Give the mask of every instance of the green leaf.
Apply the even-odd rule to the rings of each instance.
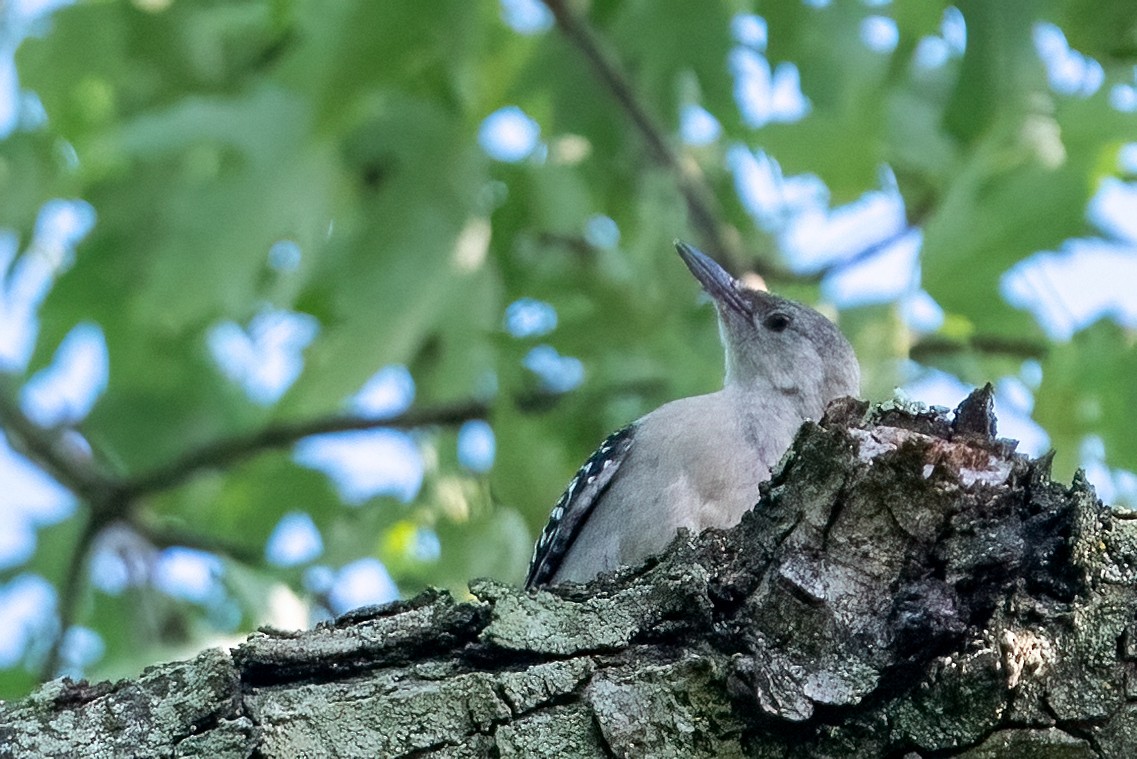
[[[964,0],[958,4],[967,26],[967,44],[956,87],[945,117],[945,126],[960,142],[969,143],[979,138],[994,125],[1007,120],[1016,121],[1019,114],[1026,111],[1034,94],[1045,91],[1044,71],[1035,58],[1031,35],[1031,26],[1041,5],[1031,0],[1010,0],[998,3],[988,3],[981,0]]]
[[[1037,334],[1037,329],[1027,314],[1014,309],[1002,299],[999,290],[1000,278],[1013,264],[1037,251],[1057,248],[1067,238],[1085,231],[1084,210],[1089,199],[1089,188],[1084,180],[1088,167],[1084,159],[1075,161],[1073,157],[1057,166],[1045,164],[1029,152],[1033,148],[1027,144],[1004,143],[996,137],[971,155],[969,163],[952,183],[940,205],[926,225],[922,261],[922,277],[926,289],[946,311],[966,317],[976,332],[1001,336]]]
[[[1076,334],[1070,342],[1056,345],[1043,363],[1043,382],[1037,393],[1034,417],[1050,434],[1052,447],[1056,450],[1055,469],[1058,476],[1066,479],[1080,463],[1081,444],[1087,435],[1099,435],[1105,444],[1106,460],[1110,466],[1137,470],[1137,439],[1133,435],[1129,420],[1137,402],[1137,345],[1131,332],[1124,330],[1108,319],[1103,319]]]

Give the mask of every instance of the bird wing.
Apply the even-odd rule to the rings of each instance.
[[[546,584],[555,574],[596,504],[612,482],[615,474],[627,457],[632,445],[635,429],[634,423],[609,435],[578,470],[556,503],[535,547],[525,585],[526,590]]]

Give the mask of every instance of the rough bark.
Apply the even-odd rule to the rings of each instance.
[[[192,660],[152,668],[135,680],[95,685],[57,680],[17,703],[0,707],[0,755],[49,756],[642,757],[906,756],[1026,757],[1137,756],[1137,521],[1103,506],[1080,475],[1070,488],[1050,481],[1048,459],[1029,460],[995,437],[989,391],[980,390],[950,417],[932,410],[842,402],[819,424],[806,424],[756,507],[735,530],[681,536],[661,558],[589,584],[530,593],[489,581],[473,582],[470,604],[433,591],[406,602],[360,611],[308,632],[258,631],[233,652],[207,651]]]

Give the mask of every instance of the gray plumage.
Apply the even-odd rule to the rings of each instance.
[[[726,359],[724,388],[716,392],[669,402],[609,437],[579,470],[559,500],[537,544],[526,582],[526,588],[568,581],[582,582],[622,565],[635,564],[665,548],[681,527],[697,533],[709,527],[731,527],[758,501],[758,484],[766,479],[805,419],[819,419],[829,401],[859,391],[859,367],[851,346],[833,323],[808,306],[742,285],[705,254],[686,244],[676,243],[681,257],[715,302]]]

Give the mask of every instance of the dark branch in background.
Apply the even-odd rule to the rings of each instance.
[[[848,267],[872,257],[890,246],[917,227],[930,208],[912,209],[908,224],[895,234],[867,247],[855,255],[810,274],[796,274],[769,262],[744,256],[730,233],[725,232],[718,219],[712,192],[702,179],[697,167],[687,168],[670,145],[665,132],[637,97],[632,83],[613,56],[606,55],[597,36],[587,24],[568,7],[568,0],[542,0],[553,15],[560,31],[582,54],[646,143],[649,153],[654,161],[674,174],[688,207],[691,223],[701,235],[708,251],[735,275],[749,269],[770,280],[816,283],[829,273]]]
[[[225,556],[247,565],[256,565],[263,557],[261,553],[250,549],[245,545],[211,535],[205,535],[167,523],[151,524],[147,519],[135,518],[130,521],[130,528],[152,545],[159,548],[166,548],[174,546],[190,548]]]
[[[951,356],[971,351],[986,354],[1006,356],[1014,358],[1042,360],[1047,356],[1049,348],[1044,342],[987,335],[977,335],[965,340],[956,340],[935,336],[926,337],[912,346],[909,352],[911,358],[924,364],[939,356]]]
[[[537,236],[537,241],[544,246],[558,246],[566,249],[573,254],[582,258],[590,258],[596,255],[597,249],[582,235],[574,235],[552,232],[540,232]]]
[[[120,496],[128,502],[181,484],[202,470],[226,467],[269,450],[284,448],[313,435],[384,428],[405,429],[435,426],[456,426],[470,420],[486,418],[493,411],[490,402],[469,400],[436,406],[415,408],[391,417],[331,416],[296,422],[286,422],[266,427],[253,433],[215,441],[188,452],[172,462],[118,484]],[[524,413],[540,413],[556,405],[564,398],[564,394],[540,391],[519,394],[507,400]],[[641,381],[604,389],[602,395],[609,396],[617,392],[643,393],[660,390],[658,384],[651,381]]]
[[[169,488],[182,483],[201,470],[228,466],[268,450],[283,448],[312,435],[383,428],[404,429],[437,425],[450,426],[486,416],[490,409],[486,403],[475,401],[410,410],[402,414],[387,418],[348,416],[335,416],[271,425],[250,434],[219,440],[190,451],[172,462],[129,480],[121,485],[122,491],[128,500]]]
[[[387,418],[339,415],[271,425],[250,434],[215,441],[188,452],[172,462],[135,477],[120,479],[99,471],[93,463],[71,453],[65,440],[55,431],[39,427],[22,412],[7,382],[0,380],[0,427],[6,432],[10,444],[42,468],[56,480],[90,505],[95,516],[96,527],[116,518],[127,518],[131,503],[143,496],[181,484],[201,470],[227,466],[269,450],[286,447],[305,437],[321,434],[382,428],[405,429],[437,425],[450,426],[486,416],[491,409],[486,402],[470,401],[415,409]]]
[[[769,262],[743,256],[731,234],[725,232],[719,221],[712,194],[696,168],[687,168],[671,147],[665,133],[636,95],[630,80],[613,57],[605,54],[597,37],[585,22],[569,9],[566,0],[542,0],[552,13],[561,32],[585,57],[599,78],[642,137],[653,160],[676,175],[679,188],[687,204],[691,222],[701,235],[709,252],[735,275],[750,269],[765,278],[777,281],[818,282],[829,272],[849,266],[874,256],[911,231],[911,225],[845,260],[812,274],[796,274]]]
[[[39,466],[58,482],[86,503],[88,511],[78,539],[68,559],[64,575],[61,579],[58,594],[59,630],[46,655],[41,672],[44,681],[53,678],[59,670],[65,634],[74,621],[78,604],[84,588],[83,576],[92,544],[104,525],[116,514],[126,511],[128,504],[122,497],[120,485],[111,477],[100,471],[92,460],[76,455],[60,431],[42,428],[26,416],[20,408],[15,388],[9,378],[0,378],[0,427],[4,430],[10,445]]]
[[[928,201],[907,208],[907,218],[904,224],[881,239],[867,245],[859,251],[847,257],[828,264],[810,274],[797,275],[800,280],[818,283],[830,275],[845,270],[875,257],[901,241],[905,237],[921,228],[935,207]]]
[[[749,268],[765,277],[784,280],[798,278],[766,262],[746,259],[740,252],[736,244],[720,225],[711,192],[694,170],[686,168],[671,147],[664,132],[637,97],[633,85],[615,60],[602,51],[600,42],[590,28],[568,8],[566,0],[543,0],[552,13],[561,32],[582,54],[646,143],[651,158],[659,165],[674,173],[688,209],[692,225],[698,230],[708,251],[736,275]]]
[[[62,662],[62,649],[67,631],[75,621],[78,605],[84,589],[83,571],[87,564],[92,545],[105,523],[96,517],[93,511],[88,516],[75,546],[68,559],[66,572],[59,589],[58,599],[59,629],[49,649],[41,670],[41,681],[45,682],[57,676]]]
[[[88,517],[78,540],[68,559],[67,569],[59,590],[59,630],[50,647],[41,669],[41,681],[45,682],[61,674],[62,650],[66,632],[75,622],[80,601],[85,588],[84,571],[90,561],[93,545],[102,531],[114,518],[109,514],[92,512]],[[253,566],[260,558],[260,554],[234,542],[181,529],[175,526],[163,524],[153,525],[131,514],[123,514],[123,521],[135,532],[157,547],[182,546],[220,554]],[[124,501],[121,511],[129,511]]]
[[[818,282],[828,275],[847,269],[872,258],[896,244],[909,234],[913,232],[915,228],[906,224],[894,232],[867,246],[853,255],[826,265],[811,275]]]
[[[115,491],[114,481],[96,469],[93,463],[75,455],[61,435],[52,430],[40,427],[27,417],[20,408],[15,390],[10,381],[3,377],[0,381],[0,426],[6,433],[10,445],[40,466],[57,481],[81,498],[93,504],[101,504],[111,499]]]
[[[435,425],[453,425],[488,415],[489,407],[484,403],[471,401],[430,408],[414,409],[387,419],[339,416],[269,426],[252,434],[217,441],[189,452],[171,463],[132,479],[123,480],[101,472],[93,461],[74,455],[60,431],[42,428],[26,416],[20,408],[12,384],[0,376],[0,425],[12,445],[87,504],[86,520],[72,550],[59,589],[59,630],[48,651],[41,670],[44,681],[56,676],[62,662],[62,648],[66,633],[74,622],[85,585],[83,579],[93,543],[106,525],[119,519],[156,545],[184,545],[222,553],[239,561],[254,562],[259,558],[240,546],[166,525],[146,524],[131,507],[140,497],[181,484],[202,470],[228,466],[268,450],[288,446],[310,435],[385,427],[402,429]]]

